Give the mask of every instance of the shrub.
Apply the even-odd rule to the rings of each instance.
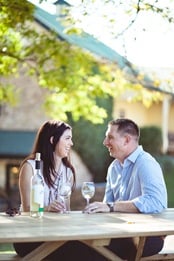
[[[163,155],[159,156],[157,156],[155,157],[159,163],[163,171],[164,177],[166,184],[168,195],[168,207],[174,207],[174,189],[173,191],[174,185],[174,160],[173,156]]]
[[[140,143],[146,151],[154,155],[157,154],[157,155],[161,153],[162,141],[162,133],[161,128],[160,128],[156,126],[148,126],[140,128]]]
[[[93,124],[83,119],[79,120],[78,122],[74,122],[70,118],[70,123],[73,128],[73,138],[74,144],[73,148],[80,156],[85,164],[88,168],[92,174],[95,182],[104,182],[106,175],[108,166],[112,159],[109,155],[108,151],[103,145],[103,140],[105,136],[105,132],[107,128],[108,121],[111,120],[112,110],[113,106],[113,102],[112,98],[108,99],[99,99],[98,104],[106,109],[109,116],[105,119],[103,124]]]

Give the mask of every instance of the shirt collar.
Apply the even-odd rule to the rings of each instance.
[[[131,153],[125,160],[126,162],[128,160],[132,162],[133,163],[135,163],[136,160],[139,155],[143,150],[142,146],[140,145],[139,145],[136,150]]]
[[[140,154],[142,153],[143,149],[144,148],[140,145],[139,145],[136,150],[135,150],[126,158],[125,159],[123,164],[121,164],[116,158],[113,163],[114,165],[114,162],[117,166],[117,164],[124,168],[125,167],[126,167],[131,163],[135,163],[135,162]]]
[[[140,145],[139,145],[136,150],[131,153],[127,158],[125,158],[124,162],[123,167],[127,167],[129,164],[134,163],[135,163],[135,162],[140,154],[143,150],[142,146]]]

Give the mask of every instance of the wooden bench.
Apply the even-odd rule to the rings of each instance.
[[[165,238],[164,245],[163,249],[157,254],[152,256],[142,258],[139,260],[143,261],[150,260],[148,261],[159,260],[159,261],[166,260],[172,260],[174,261],[174,236],[172,235],[173,236],[168,236]]]
[[[12,253],[0,252],[0,261],[11,261],[9,260],[14,261],[20,261],[21,260],[21,256],[20,258],[16,253]],[[52,261],[50,260],[46,258],[45,257],[44,261]]]
[[[160,253],[157,254],[152,256],[146,257],[144,257],[140,258],[140,261],[151,261],[156,260],[160,261],[167,260],[172,260],[174,261],[174,235],[170,236],[167,236],[165,239],[164,246]],[[16,261],[21,260],[21,259],[15,252],[9,253],[4,252],[0,252],[0,261],[11,261],[9,260]]]
[[[149,261],[147,260],[151,261],[156,260],[160,261],[167,260],[174,260],[174,253],[161,253],[157,254],[153,256],[145,257],[140,259],[140,261]]]
[[[7,261],[11,260],[15,261],[20,260],[20,258],[16,253],[12,253],[0,252],[0,261]]]

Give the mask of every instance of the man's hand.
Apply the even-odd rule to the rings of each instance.
[[[87,213],[89,214],[94,213],[109,212],[110,212],[110,208],[109,207],[106,203],[100,202],[94,202],[85,207],[85,210],[84,208],[83,213]]]

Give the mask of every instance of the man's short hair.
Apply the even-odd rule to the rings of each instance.
[[[109,125],[113,125],[117,126],[117,128],[118,132],[123,133],[127,133],[133,136],[135,136],[139,138],[140,134],[140,130],[137,124],[133,121],[129,119],[123,118],[119,118],[121,119],[116,119],[109,122]]]

